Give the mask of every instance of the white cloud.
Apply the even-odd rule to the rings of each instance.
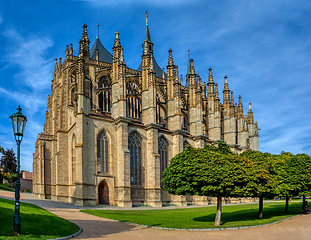
[[[22,102],[23,104],[23,108],[31,109],[31,112],[34,113],[40,108],[41,108],[46,105],[46,101],[36,94],[34,93],[25,94],[18,92],[8,91],[5,89],[1,87],[0,88],[0,93],[8,98],[13,100],[17,102]]]
[[[30,35],[26,37],[22,36],[14,29],[10,29],[4,32],[4,36],[8,38],[12,43],[5,56],[6,61],[13,65],[16,65],[20,67],[21,71],[14,76],[26,82],[26,84],[34,89],[40,90],[41,89],[46,89],[50,86],[50,82],[53,71],[53,64],[51,60],[45,58],[45,54],[48,48],[49,48],[53,45],[53,41],[47,37],[44,37],[30,34]]]

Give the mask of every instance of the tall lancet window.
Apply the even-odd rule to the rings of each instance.
[[[187,131],[188,129],[188,120],[186,115],[184,114],[182,114],[182,130],[183,130]]]
[[[129,135],[128,141],[128,145],[130,153],[130,177],[131,185],[141,185],[142,173],[142,158],[141,147],[142,145],[140,136],[135,132],[134,132]]]
[[[105,130],[104,130],[98,135],[97,140],[97,172],[100,173],[100,172],[104,173],[108,173],[109,171],[109,143],[107,135]]]
[[[165,125],[166,114],[164,108],[158,104],[157,103],[156,114],[156,119],[157,123],[164,125]]]
[[[168,144],[167,140],[163,137],[160,137],[158,143],[158,150],[160,157],[160,170],[161,178],[163,171],[167,168],[168,162],[168,155],[169,151]],[[162,182],[161,185],[162,187]]]
[[[139,96],[140,96],[140,90],[138,86],[135,83],[131,82],[127,82],[126,86],[127,98],[127,116],[130,117],[140,119],[141,109],[141,104]]]
[[[103,112],[111,112],[111,83],[105,75],[104,77],[102,77],[98,83],[98,91],[97,89],[98,97],[98,109],[102,111]]]

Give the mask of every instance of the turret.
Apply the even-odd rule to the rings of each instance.
[[[115,118],[119,116],[126,116],[126,75],[125,71],[126,67],[124,59],[123,48],[121,44],[118,31],[115,32],[115,37],[113,49],[113,61],[112,86],[112,102],[111,115],[114,119]]]
[[[90,42],[88,37],[87,30],[87,26],[85,23],[83,26],[83,33],[82,38],[79,43],[80,43],[79,53],[79,57],[88,57],[90,56],[89,47]]]
[[[248,123],[254,123],[253,115],[252,106],[251,108],[251,103],[249,103],[248,119]]]

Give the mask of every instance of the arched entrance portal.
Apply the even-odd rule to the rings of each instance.
[[[99,184],[98,191],[98,200],[99,204],[109,205],[109,189],[108,184],[104,181],[103,181]]]

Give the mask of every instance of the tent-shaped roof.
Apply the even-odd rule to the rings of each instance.
[[[96,51],[98,48],[99,57],[99,61],[108,63],[112,64],[112,61],[113,57],[111,53],[103,46],[99,39],[100,38],[96,38],[95,42],[90,51],[90,57],[91,59],[96,60]]]
[[[155,59],[153,55],[152,57],[153,63],[153,67],[156,74],[154,75],[157,77],[162,78],[162,74],[163,70],[160,68]],[[142,71],[142,62],[141,62],[137,70],[140,71]],[[165,75],[166,77],[166,74]]]

